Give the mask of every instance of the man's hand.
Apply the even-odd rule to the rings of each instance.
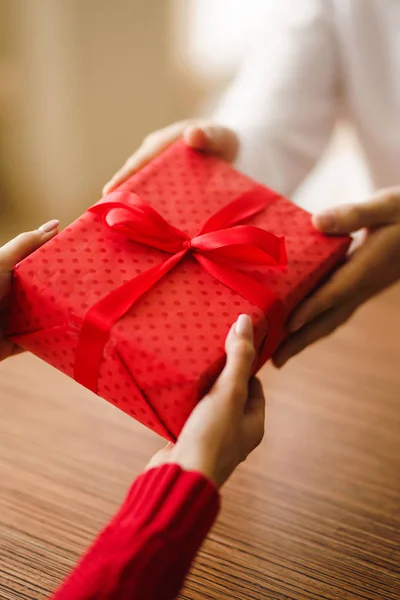
[[[35,231],[23,233],[18,236],[0,248],[0,360],[3,360],[9,356],[17,353],[21,350],[5,337],[4,328],[8,303],[12,272],[17,263],[53,237],[58,232],[59,221],[53,220],[45,224]]]
[[[212,389],[193,411],[185,425],[175,446],[170,444],[155,455],[147,467],[151,468],[167,462],[179,464],[185,470],[201,472],[219,487],[225,482],[237,466],[261,443],[264,433],[265,409],[265,400],[260,382],[256,379],[250,379],[255,355],[251,318],[246,315],[241,315],[235,325],[231,328],[226,341],[227,362],[225,367]]]
[[[238,140],[236,134],[229,129],[215,124],[192,121],[183,121],[171,125],[162,130],[156,131],[147,136],[137,151],[131,155],[123,166],[103,188],[103,194],[109,193],[152,160],[179,138],[183,138],[186,144],[190,147],[219,157],[231,163],[235,159],[238,149]]]
[[[274,358],[274,364],[280,368],[292,357],[309,345],[333,332],[336,328],[345,323],[359,306],[386,288],[400,279],[400,187],[379,191],[370,201],[360,205],[342,206],[314,217],[314,225],[323,232],[329,234],[348,234],[364,229],[365,235],[364,240],[348,258],[346,264],[337,271],[328,282],[297,309],[290,320],[289,328],[292,333],[278,350]]]

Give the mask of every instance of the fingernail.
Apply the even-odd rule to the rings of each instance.
[[[190,146],[192,146],[196,147],[200,145],[201,146],[204,144],[201,140],[199,144],[198,134],[204,134],[204,132],[202,128],[198,126],[190,126],[185,130],[184,135],[184,139],[186,143]]]
[[[48,233],[52,232],[57,229],[60,223],[59,220],[54,219],[47,222],[38,228],[39,231],[43,233]]]
[[[322,213],[315,216],[314,221],[318,228],[324,231],[328,231],[333,232],[337,227],[337,219],[335,213],[332,211],[327,211]]]
[[[252,339],[253,335],[253,327],[251,318],[247,315],[243,314],[238,317],[235,327],[235,331],[237,335],[250,339]]]
[[[213,137],[215,129],[213,126],[206,126],[202,128],[202,130],[206,137],[209,139]]]

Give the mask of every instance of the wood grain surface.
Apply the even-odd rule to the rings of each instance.
[[[400,288],[395,288],[363,308],[356,317],[335,335],[305,352],[280,372],[268,367],[261,373],[268,396],[267,435],[260,449],[237,471],[223,491],[223,507],[220,517],[198,558],[181,597],[186,600],[215,599],[378,600],[400,599]],[[162,443],[158,438],[112,407],[31,356],[23,355],[0,365],[0,600],[35,600],[47,597],[118,506],[132,480]]]

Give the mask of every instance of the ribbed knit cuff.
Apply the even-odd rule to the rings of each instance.
[[[133,598],[141,598],[148,600],[171,600],[176,597],[193,559],[213,523],[219,508],[219,494],[214,485],[199,473],[185,472],[178,465],[167,464],[144,473],[133,484],[123,505],[115,517],[103,531],[69,577],[54,596],[52,600],[87,600],[97,598],[104,600],[127,600]]]
[[[180,538],[193,545],[198,546],[211,527],[218,513],[220,505],[220,497],[215,485],[200,473],[184,471],[181,467],[175,464],[166,464],[143,473],[135,482],[131,488],[123,505],[108,527],[121,529],[130,528],[133,522],[137,522],[140,530],[156,525],[159,531],[168,532],[175,538]]]

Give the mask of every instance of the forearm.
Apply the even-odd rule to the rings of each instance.
[[[335,118],[336,71],[335,46],[328,2],[282,0],[276,10],[278,14],[272,13],[270,20],[251,45],[238,74],[214,115],[215,121],[231,128],[237,133],[240,141],[240,149],[236,166],[250,176],[286,195],[293,193],[320,157],[328,141]]]

